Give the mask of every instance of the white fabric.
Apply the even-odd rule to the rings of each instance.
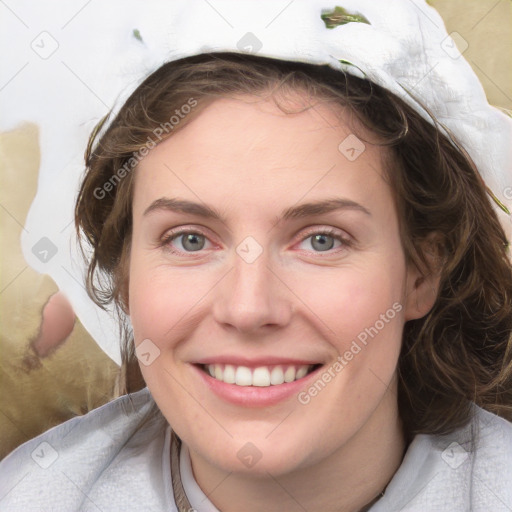
[[[147,387],[131,396],[133,407],[127,394],[85,415],[68,421],[23,444],[0,462],[0,512],[34,511],[43,512],[103,511],[132,511],[177,512],[172,493],[170,470],[170,427],[161,413],[135,433],[134,431],[154,402]],[[472,423],[448,436],[417,435],[410,445],[402,464],[388,486],[385,495],[371,508],[371,512],[464,512],[510,512],[512,505],[512,424],[475,406]],[[211,504],[193,479],[188,450],[184,448],[180,471],[185,491],[192,505],[198,512],[216,512],[216,508]]]
[[[0,462],[0,512],[34,511],[41,512],[156,511],[177,512],[170,484],[170,463],[169,450],[170,434],[166,420],[161,416],[134,434],[136,428],[153,402],[147,387],[131,395],[133,408],[127,394],[83,416],[75,418],[53,428],[22,445]],[[45,468],[56,457],[55,461]]]
[[[193,473],[188,447],[183,442],[180,453],[180,474],[182,481],[183,489],[187,497],[192,508],[200,512],[219,512],[219,510],[212,504],[195,480]]]
[[[421,112],[421,108],[404,92],[404,87],[422,101],[454,134],[472,156],[488,185],[502,202],[512,209],[512,144],[512,120],[487,104],[481,84],[448,35],[440,15],[422,0],[296,0],[282,4],[273,0],[218,0],[214,3],[201,0],[117,0],[106,2],[89,2],[76,12],[72,2],[17,0],[15,10],[18,21],[11,12],[0,18],[0,44],[9,49],[9,58],[0,66],[1,104],[0,130],[10,129],[26,119],[40,125],[41,162],[38,191],[30,210],[22,236],[24,256],[28,264],[41,273],[48,273],[69,297],[80,320],[105,352],[116,362],[121,363],[116,320],[93,305],[82,286],[84,270],[79,261],[72,227],[74,199],[83,170],[83,155],[88,135],[97,121],[115,104],[117,109],[145,76],[167,61],[203,52],[224,50],[242,52],[251,48],[258,55],[327,65],[359,75],[361,70],[372,80],[399,95]],[[333,10],[336,5],[365,16],[371,24],[351,23],[328,30],[320,17],[323,10]],[[42,262],[32,250],[42,237],[47,237],[58,250],[51,260]],[[27,33],[27,26],[48,27],[41,34]],[[509,218],[497,209],[504,226],[510,228]],[[358,67],[343,66],[338,59],[348,60]],[[136,29],[142,41],[133,36]]]

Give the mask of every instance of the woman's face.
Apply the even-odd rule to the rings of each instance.
[[[141,370],[155,401],[177,434],[187,443],[194,457],[228,471],[250,471],[278,475],[309,466],[346,449],[363,431],[376,433],[388,422],[397,422],[395,373],[404,321],[425,315],[429,300],[416,270],[406,266],[393,199],[383,171],[383,149],[365,143],[365,149],[343,121],[347,116],[328,103],[294,115],[283,114],[272,102],[242,96],[215,101],[187,126],[151,151],[138,166],[133,201],[133,234],[129,275],[129,308]]]

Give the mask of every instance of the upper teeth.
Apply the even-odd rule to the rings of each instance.
[[[266,387],[272,385],[279,385],[285,383],[289,383],[304,377],[312,367],[311,365],[287,366],[283,366],[279,365],[270,367],[264,366],[252,369],[244,366],[212,364],[206,366],[208,373],[215,379],[231,384],[235,384],[241,386],[251,386]]]

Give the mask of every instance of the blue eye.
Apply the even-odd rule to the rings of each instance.
[[[200,250],[204,247],[205,243],[205,237],[202,235],[194,233],[189,233],[187,234],[182,234],[180,237],[182,242],[182,246],[188,251],[195,251]]]
[[[309,247],[303,248],[303,250],[309,250],[313,249],[313,252],[328,252],[335,249],[342,249],[351,246],[351,241],[336,231],[332,230],[321,230],[319,231],[313,231],[304,238],[302,239],[301,244],[308,242]],[[337,252],[336,250],[332,252]]]
[[[311,236],[311,243],[312,247],[320,251],[327,251],[333,248],[334,244],[334,239],[332,236],[325,234],[319,234]]]
[[[193,231],[183,231],[179,232],[171,233],[162,240],[162,246],[164,246],[174,253],[179,253],[198,252],[205,248],[207,237],[200,233]],[[176,248],[173,244],[175,241],[179,241],[181,246]]]
[[[161,240],[161,246],[172,253],[177,254],[198,253],[207,247],[209,241],[207,236],[199,232],[190,230],[183,230],[169,233]],[[337,252],[351,246],[351,240],[343,236],[335,230],[320,230],[318,231],[311,231],[301,240],[300,244],[304,244],[308,241],[308,247],[303,247],[300,249],[310,252],[322,253]]]

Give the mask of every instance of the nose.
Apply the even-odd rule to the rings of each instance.
[[[255,334],[259,331],[282,327],[288,324],[292,315],[292,304],[290,298],[290,293],[276,271],[271,268],[264,252],[256,261],[249,263],[237,255],[235,255],[234,267],[216,287],[213,305],[214,316],[217,322],[225,326],[229,326],[244,334]]]

